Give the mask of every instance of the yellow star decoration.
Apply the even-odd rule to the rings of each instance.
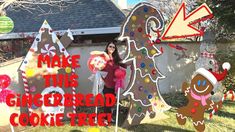
[[[100,132],[100,129],[98,128],[92,127],[94,128],[88,128],[88,132]]]
[[[26,77],[30,77],[34,76],[35,72],[34,69],[27,69],[26,72]]]

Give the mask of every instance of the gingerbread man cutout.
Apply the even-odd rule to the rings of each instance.
[[[221,74],[217,74],[211,71],[209,71],[203,68],[199,68],[196,72],[196,74],[191,81],[191,83],[189,86],[185,81],[182,86],[182,90],[185,94],[185,95],[188,99],[189,100],[187,105],[178,109],[176,115],[177,120],[180,125],[184,125],[186,123],[186,119],[191,116],[193,123],[193,124],[196,130],[201,132],[205,130],[204,115],[204,111],[216,108],[220,109],[222,106],[222,101],[218,102],[214,102],[211,100],[209,98],[213,89],[217,83],[217,82],[222,80],[226,77],[227,73],[231,66],[228,62],[225,62],[222,66],[224,70]]]

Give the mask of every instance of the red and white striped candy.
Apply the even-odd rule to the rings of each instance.
[[[76,109],[75,102],[76,104],[75,100],[76,100],[75,96],[76,92],[76,88],[74,87],[72,87],[72,94],[74,95],[73,98],[73,113],[76,113]],[[72,74],[75,73],[75,69],[72,69]]]
[[[45,44],[45,46],[41,49],[41,53],[45,55],[54,56],[56,53],[56,48],[54,46],[50,46],[49,48],[49,44]]]
[[[29,96],[29,90],[30,92],[27,79],[25,71],[21,71],[23,80],[23,83],[26,97],[27,96]],[[32,113],[32,109],[30,107],[29,109],[29,113]]]
[[[221,100],[222,102],[226,99],[229,94],[233,95],[231,96],[231,100],[234,101],[235,93],[234,91],[230,90],[228,91],[226,92],[228,93],[225,93]],[[210,120],[212,118],[215,112],[217,112],[218,108],[218,106],[216,106],[210,114],[209,117]]]

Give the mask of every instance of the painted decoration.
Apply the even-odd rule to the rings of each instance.
[[[2,33],[8,33],[12,31],[14,27],[14,23],[12,19],[6,16],[0,16],[0,33],[4,34]]]

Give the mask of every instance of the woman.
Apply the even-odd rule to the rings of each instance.
[[[111,42],[110,42],[106,45],[105,52],[106,53],[108,54],[109,58],[105,67],[102,71],[106,71],[107,73],[107,75],[104,79],[103,77],[104,83],[103,95],[104,94],[114,94],[112,95],[116,96],[115,91],[115,74],[114,74],[116,69],[121,68],[126,68],[126,65],[121,63],[121,59],[119,55],[118,50],[116,45],[117,41],[113,41]],[[112,107],[106,107],[105,105],[104,109],[104,113],[112,113],[111,108]],[[113,120],[112,122],[114,122]]]

